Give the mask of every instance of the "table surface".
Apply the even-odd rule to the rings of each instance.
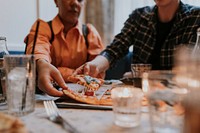
[[[123,128],[115,125],[113,121],[114,119],[113,111],[95,110],[82,109],[78,109],[60,108],[60,112],[64,119],[65,119],[75,127],[81,133],[134,133],[132,132],[139,133],[150,133],[151,129],[149,123],[149,116],[147,112],[143,112],[141,116],[141,123],[139,126],[132,128]],[[56,133],[54,132],[61,133],[66,133],[67,131],[65,130],[60,126],[50,121],[47,116],[42,100],[46,100],[41,98],[39,99],[41,100],[37,100],[36,104],[35,111],[25,116],[19,118],[24,122],[24,123],[30,133]]]

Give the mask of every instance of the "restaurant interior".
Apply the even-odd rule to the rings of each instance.
[[[199,56],[200,44],[200,31],[195,31],[196,36],[195,47],[190,51],[184,47],[178,49],[174,60],[176,63],[172,70],[151,70],[152,66],[148,63],[133,63],[133,46],[130,47],[126,55],[118,60],[115,66],[106,70],[104,78],[95,77],[84,75],[74,78],[73,76],[66,85],[70,90],[62,90],[58,84],[52,80],[52,86],[58,90],[63,92],[63,96],[52,96],[38,89],[37,65],[34,59],[34,54],[28,55],[24,54],[26,47],[25,38],[29,33],[32,26],[37,19],[41,19],[47,22],[53,19],[58,13],[58,9],[55,3],[56,0],[21,0],[15,1],[11,0],[7,0],[1,3],[0,14],[0,98],[0,133],[97,133],[200,133],[200,72],[199,68],[200,62]],[[147,6],[154,6],[156,1],[162,0],[124,0],[74,0],[78,2],[85,2],[80,14],[79,21],[84,24],[90,23],[96,28],[101,38],[105,48],[110,45],[116,35],[120,32],[131,12],[139,8]],[[180,0],[184,3],[200,7],[200,0]],[[91,88],[91,82],[98,85],[97,89],[91,93],[86,91],[86,88]],[[18,81],[10,85],[13,79]],[[18,70],[12,71],[12,69],[17,66]],[[18,91],[21,84],[22,91]],[[36,42],[35,38],[33,42],[33,47]],[[14,96],[12,89],[16,91]],[[37,24],[36,27],[36,34],[37,32]],[[18,71],[25,71],[21,73]],[[127,73],[128,76],[123,75]],[[19,75],[25,75],[24,77]]]

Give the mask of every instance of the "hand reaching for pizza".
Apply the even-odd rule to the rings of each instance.
[[[99,56],[101,55],[97,56],[94,60],[90,61],[76,69],[74,73],[74,75],[88,75],[92,77],[103,78],[105,77],[105,72],[109,67],[109,61],[103,56]]]
[[[62,88],[63,89],[68,89],[68,88],[65,83],[65,82],[57,68],[48,62],[43,59],[38,59],[36,65],[37,65],[38,79],[38,86],[40,89],[41,90],[49,95],[58,97],[63,96],[63,92],[61,91],[59,91],[53,86],[52,81],[56,82],[58,86]]]

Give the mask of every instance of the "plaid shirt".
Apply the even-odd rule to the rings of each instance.
[[[149,59],[154,48],[156,41],[156,34],[157,14],[157,6],[150,7],[146,7],[140,8],[132,12],[132,13],[129,17],[125,23],[123,28],[119,34],[115,36],[115,38],[111,44],[105,50],[100,53],[109,60],[111,67],[121,58],[125,56],[128,52],[131,45],[133,45],[133,63],[149,63]],[[197,30],[200,26],[200,8],[185,4],[180,2],[179,8],[175,16],[174,23],[172,27],[170,32],[166,38],[161,48],[160,59],[160,64],[162,68],[172,68],[173,64],[173,54],[177,47],[184,44],[194,44],[196,40],[196,34]]]

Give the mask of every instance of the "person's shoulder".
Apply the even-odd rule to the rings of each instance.
[[[44,36],[49,36],[50,37],[51,36],[51,32],[49,24],[44,20],[39,18],[34,22],[34,23],[31,28],[31,31],[35,31],[36,29],[37,24],[39,23],[39,34],[46,35]]]
[[[86,25],[89,29],[96,29],[93,24],[89,23],[87,23],[82,25]]]
[[[39,21],[40,25],[40,28],[46,28],[44,29],[49,28],[48,23],[42,19],[39,18],[34,22],[33,27],[35,27]]]
[[[132,11],[140,14],[145,14],[152,13],[155,7],[156,6],[146,6],[144,7],[143,7],[135,9],[135,11]]]
[[[183,12],[189,13],[192,14],[198,14],[199,16],[200,12],[200,7],[198,6],[187,4],[183,4],[182,2],[182,6],[181,4]]]
[[[146,7],[137,8],[134,10],[133,10],[131,14],[133,15],[136,14],[140,15],[147,14],[151,14],[154,10],[155,6],[144,6]]]
[[[144,7],[138,8],[133,11],[129,16],[129,17],[133,19],[138,18],[136,19],[141,18],[148,19],[150,17],[154,14],[154,11],[156,7],[154,6],[146,6]]]
[[[85,25],[86,25],[89,32],[94,32],[92,33],[98,34],[97,30],[94,25],[90,23],[86,23]]]

